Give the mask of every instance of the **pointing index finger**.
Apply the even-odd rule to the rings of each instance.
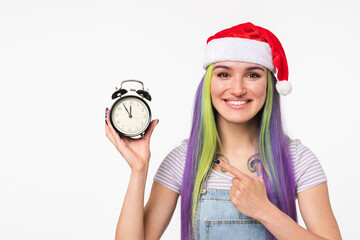
[[[216,163],[222,168],[226,169],[229,172],[233,175],[241,179],[247,179],[251,178],[251,177],[242,172],[235,167],[231,165],[224,162],[225,161],[219,161],[218,159],[219,163],[215,162]]]

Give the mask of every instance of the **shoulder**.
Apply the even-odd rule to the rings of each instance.
[[[181,144],[172,149],[172,151],[165,157],[168,158],[169,158],[177,162],[181,162],[185,163],[187,153],[188,139],[184,139],[186,140],[182,140]]]
[[[289,150],[291,157],[293,165],[295,181],[297,192],[298,193],[321,183],[327,181],[325,174],[319,160],[312,150],[306,146],[298,139],[290,139],[289,144]]]
[[[315,160],[315,157],[317,161],[317,159],[315,155],[312,151],[311,149],[306,146],[298,139],[289,139],[289,151],[293,162],[298,164],[301,162]]]
[[[164,185],[170,189],[180,194],[181,190],[182,178],[185,166],[186,157],[187,153],[187,147],[188,139],[181,141],[181,144],[171,150],[163,160],[160,165],[155,175],[154,180]]]
[[[171,166],[172,167],[176,169],[177,171],[182,172],[185,166],[186,157],[187,153],[187,150],[188,140],[186,139],[182,141],[181,144],[172,149],[163,160],[163,165]]]

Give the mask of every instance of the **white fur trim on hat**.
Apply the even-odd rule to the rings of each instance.
[[[291,83],[285,80],[281,81],[278,81],[276,84],[276,88],[279,94],[283,95],[284,96],[289,95],[287,94],[291,93],[292,89]]]
[[[204,59],[203,66],[205,70],[210,64],[221,61],[240,61],[253,63],[261,65],[269,69],[273,72],[275,72],[275,68],[273,64],[272,50],[269,44],[264,42],[248,39],[227,37],[225,38],[214,39],[209,42],[206,47]]]

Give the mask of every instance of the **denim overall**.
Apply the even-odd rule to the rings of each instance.
[[[229,197],[230,190],[217,189],[204,187],[201,191],[200,200],[198,203],[195,217],[194,238],[202,240],[232,240],[236,239],[253,240],[265,239],[265,227],[258,221],[244,215],[238,211],[230,200]]]

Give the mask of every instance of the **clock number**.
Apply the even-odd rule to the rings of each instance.
[[[130,105],[132,105],[134,101],[135,100],[130,100]]]

